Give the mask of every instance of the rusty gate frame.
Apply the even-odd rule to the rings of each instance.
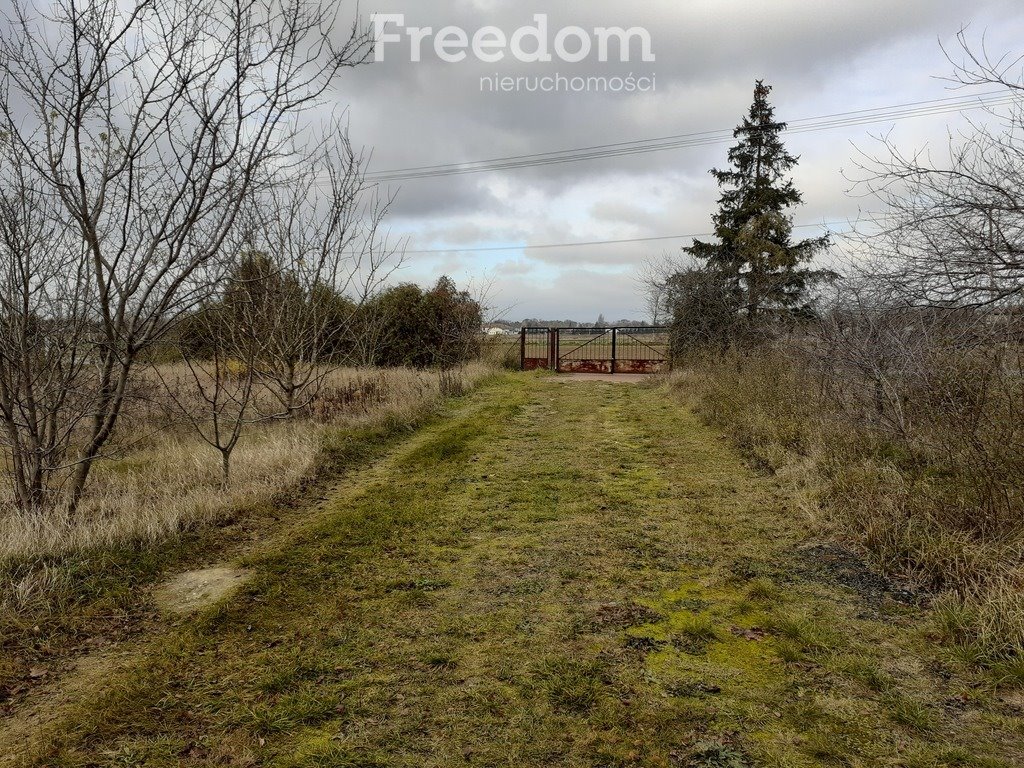
[[[639,338],[636,332],[668,332],[669,328],[665,326],[624,326],[626,327],[564,328],[522,327],[520,333],[520,368],[525,371],[543,369],[559,372],[585,372],[619,374],[624,373],[657,373],[670,363],[667,353],[661,351]],[[611,333],[611,356],[599,358],[581,360],[579,366],[563,365],[568,356],[604,337]],[[619,359],[619,337],[621,333],[634,344],[649,349],[655,354],[650,357]],[[561,352],[561,334],[565,332],[589,332],[595,336],[565,352]],[[546,338],[545,356],[528,356],[528,340],[528,336]],[[543,344],[539,339],[529,344],[533,346]]]
[[[524,371],[543,369],[555,370],[557,365],[557,358],[554,357],[553,353],[557,346],[555,329],[543,327],[522,327],[520,333],[520,369]],[[528,357],[528,336],[536,336],[541,333],[546,335],[546,351],[543,357],[538,356]],[[540,343],[536,341],[529,345],[530,346]]]

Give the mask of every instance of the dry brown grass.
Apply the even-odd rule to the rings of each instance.
[[[789,475],[804,491],[804,509],[825,532],[861,547],[882,568],[938,593],[940,632],[971,659],[995,665],[1024,656],[1024,615],[1021,587],[1024,582],[1024,516],[1018,470],[1024,458],[1018,414],[1022,395],[1020,377],[1007,375],[1005,362],[982,369],[981,363],[936,356],[921,366],[921,372],[888,381],[885,408],[878,408],[868,387],[857,389],[849,379],[826,378],[796,350],[779,346],[761,352],[695,361],[671,376],[668,384],[710,422],[722,427],[755,465],[766,471]]]
[[[435,372],[403,369],[373,370],[344,369],[332,372],[303,420],[267,422],[250,428],[240,442],[232,462],[232,481],[228,491],[221,489],[219,455],[182,424],[158,429],[159,408],[137,409],[130,424],[144,438],[123,456],[100,463],[80,510],[72,517],[60,510],[27,516],[14,511],[12,492],[5,486],[0,491],[0,523],[0,562],[24,561],[141,542],[151,543],[181,531],[208,525],[226,512],[274,497],[311,472],[324,434],[331,429],[368,427],[388,422],[411,423],[444,395],[469,388],[491,371],[488,367],[475,363],[443,376]],[[43,570],[32,570],[32,584],[12,584],[14,602],[34,591],[48,578]]]
[[[512,336],[499,336],[495,337],[485,336],[481,341],[481,359],[498,368],[509,370],[520,370],[520,338],[517,334]]]
[[[262,426],[238,446],[234,477],[227,492],[220,487],[220,468],[218,454],[187,433],[166,434],[153,439],[151,445],[120,460],[100,465],[81,510],[73,517],[60,510],[27,516],[11,512],[0,520],[0,558],[23,559],[107,547],[134,541],[155,541],[171,533],[208,523],[226,509],[259,501],[298,481],[310,469],[317,450],[318,428],[306,423],[281,423]],[[0,503],[9,508],[14,502],[8,495]]]

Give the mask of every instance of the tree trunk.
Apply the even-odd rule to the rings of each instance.
[[[232,450],[231,448],[225,449],[220,449],[221,455],[221,487],[223,491],[228,491],[230,484],[230,462]]]

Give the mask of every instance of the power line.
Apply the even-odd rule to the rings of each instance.
[[[442,170],[366,177],[371,181],[396,181],[461,175],[523,168],[548,166],[589,160],[645,154],[669,150],[725,144],[733,140],[731,133],[703,138],[687,139],[640,145],[617,149],[588,151],[541,159],[513,161],[476,166],[458,167]],[[823,122],[791,128],[789,133],[803,133],[932,115],[942,114],[980,106],[976,104],[959,104],[954,107],[907,112],[897,115],[890,113],[841,121]],[[989,102],[985,106],[996,106],[998,102]]]
[[[961,96],[899,104],[887,107],[876,107],[793,120],[787,123],[790,129],[802,123],[873,113],[885,110],[922,107],[928,105],[940,106],[952,102],[968,101],[972,103],[976,100],[1007,94],[1002,90],[994,90],[967,97]],[[651,142],[660,142],[690,137],[696,137],[720,134],[727,134],[731,138],[734,129],[721,129],[717,130],[698,132],[584,147],[580,148],[513,156],[481,161],[471,161],[475,163],[487,163],[547,156],[579,151],[602,149]],[[375,173],[382,174],[460,167],[471,163],[453,163],[397,169],[383,170]]]
[[[734,131],[730,130],[706,131],[689,134],[588,147],[481,161],[385,171],[367,175],[370,180],[396,180],[450,175],[579,161],[601,157],[620,156],[687,147],[712,145],[732,140]],[[996,105],[1012,101],[1013,97],[1001,92],[989,92],[969,98],[960,97],[922,102],[794,120],[788,124],[790,133],[800,133],[884,121],[910,118]],[[1002,99],[985,101],[985,97],[1002,94]]]
[[[367,174],[367,181],[385,182],[448,176],[546,166],[604,158],[626,156],[724,143],[733,140],[733,129],[722,129],[553,151],[511,156],[486,160],[391,169]],[[1018,98],[1003,91],[990,91],[967,97],[961,96],[836,113],[793,120],[788,123],[788,133],[803,133],[882,122],[895,121],[1013,103]]]
[[[713,237],[716,233],[694,233],[687,234],[607,240],[583,241],[514,246],[421,249],[404,251],[405,254],[436,254],[538,250],[577,247],[586,247],[651,242],[688,239],[703,237]],[[793,229],[804,228],[841,226],[849,222],[823,222],[816,224],[804,224],[794,225]]]

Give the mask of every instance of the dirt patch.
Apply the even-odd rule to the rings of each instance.
[[[154,600],[159,608],[167,613],[188,614],[200,610],[217,602],[245,583],[252,575],[249,571],[225,566],[219,566],[181,573],[157,588],[153,594]]]
[[[615,603],[607,603],[598,607],[593,623],[594,628],[602,628],[607,627],[619,629],[624,629],[645,624],[650,624],[660,621],[664,618],[658,613],[646,607],[632,603],[619,604]]]
[[[555,380],[562,383],[585,382],[602,382],[616,384],[634,384],[652,381],[652,375],[634,374],[609,374],[587,373],[563,373],[557,375]]]
[[[854,551],[835,544],[815,544],[804,548],[799,551],[801,563],[798,573],[806,578],[814,578],[839,584],[855,591],[875,610],[882,608],[887,598],[905,605],[919,605],[923,599],[921,595],[875,571]]]

